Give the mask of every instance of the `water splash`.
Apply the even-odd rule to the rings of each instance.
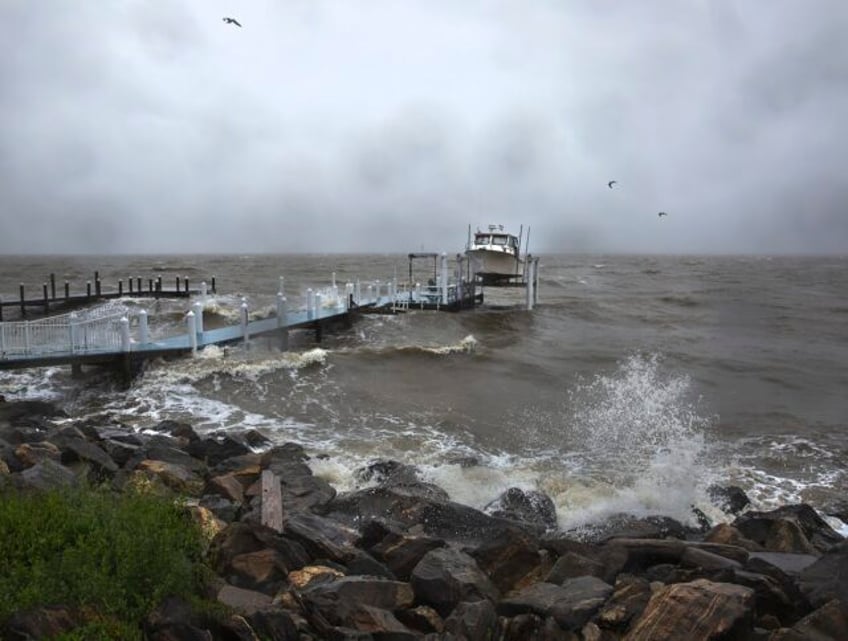
[[[661,514],[689,523],[694,519],[690,506],[704,504],[704,490],[711,475],[703,462],[707,447],[705,434],[712,422],[710,418],[700,415],[691,400],[689,377],[664,372],[660,355],[633,355],[624,361],[612,375],[599,375],[587,383],[579,385],[571,392],[573,434],[583,457],[579,482],[560,481],[560,487],[553,487],[562,525],[568,527],[583,525],[619,512],[642,516]]]

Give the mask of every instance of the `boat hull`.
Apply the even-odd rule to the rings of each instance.
[[[478,249],[473,249],[467,252],[471,265],[472,271],[484,282],[497,282],[520,278],[522,274],[522,261],[510,252]]]

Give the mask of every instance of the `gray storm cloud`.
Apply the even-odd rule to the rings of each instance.
[[[500,224],[532,226],[535,252],[744,252],[845,253],[848,249],[847,182],[848,44],[848,5],[835,0],[800,3],[790,0],[645,1],[498,2],[294,0],[286,3],[261,0],[237,6],[217,1],[83,3],[8,0],[0,8],[0,253],[385,251],[460,250],[467,225]],[[224,24],[221,17],[235,14],[244,28]]]

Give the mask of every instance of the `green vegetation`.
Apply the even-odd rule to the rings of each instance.
[[[0,492],[0,541],[4,542],[0,556],[0,625],[15,611],[37,606],[61,604],[76,607],[87,613],[85,627],[61,638],[69,639],[84,638],[140,639],[140,621],[167,595],[190,597],[198,592],[204,577],[201,534],[182,506],[161,498],[133,491],[117,494],[105,489],[83,488],[23,494],[7,490]]]

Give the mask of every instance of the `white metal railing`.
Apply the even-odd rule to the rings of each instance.
[[[123,329],[121,319],[127,315],[124,308],[111,305],[90,309],[82,314],[70,313],[32,321],[20,321],[0,323],[0,358],[59,353],[83,353],[97,351],[108,351],[121,349],[122,345]]]

